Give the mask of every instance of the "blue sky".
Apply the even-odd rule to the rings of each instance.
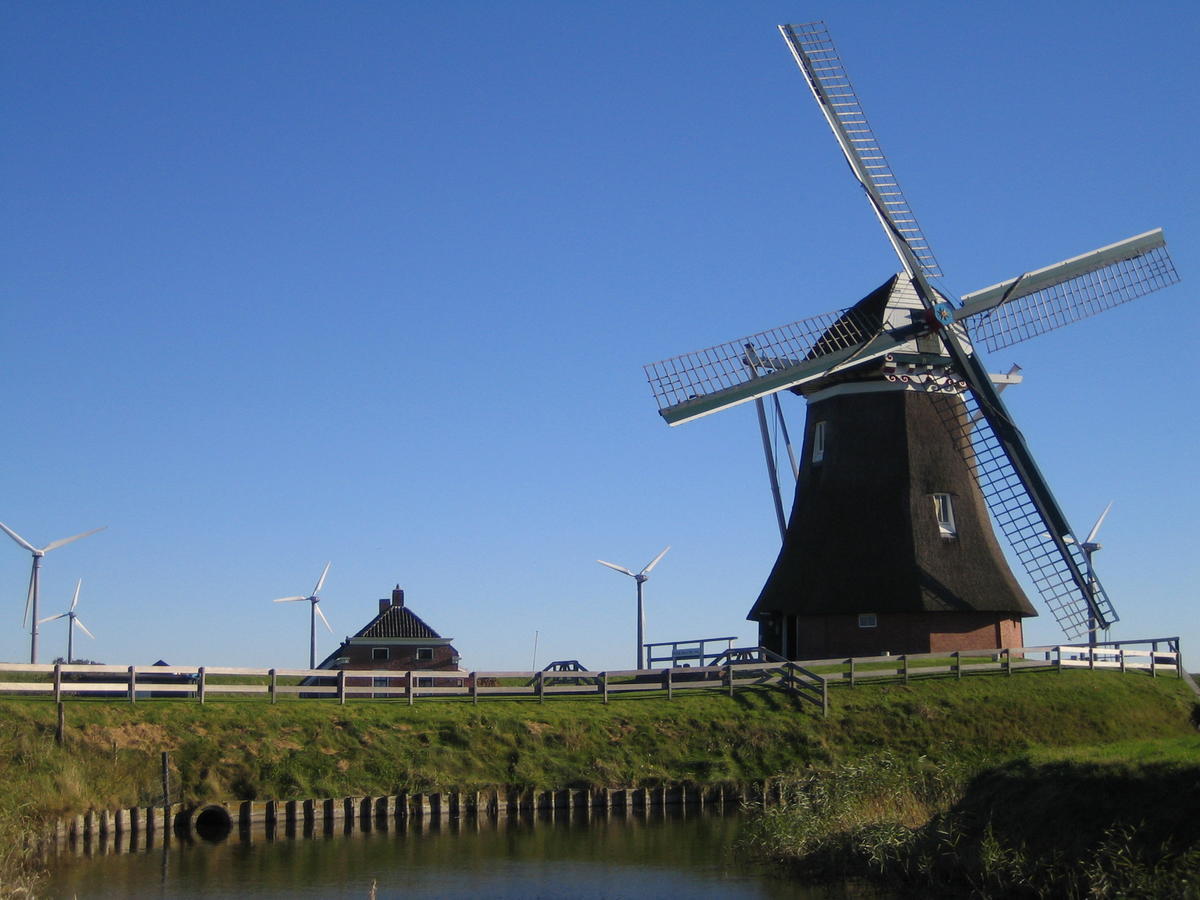
[[[108,530],[47,555],[42,614],[65,610],[77,577],[84,580],[79,611],[98,639],[76,641],[77,653],[108,662],[291,666],[307,661],[307,614],[270,599],[307,591],[332,559],[322,605],[339,638],[362,626],[397,581],[415,611],[455,642],[469,668],[520,669],[559,657],[613,669],[633,663],[634,583],[594,561],[598,557],[637,569],[672,544],[647,586],[648,640],[755,634],[745,618],[779,547],[751,405],[670,430],[657,416],[641,365],[854,302],[897,269],[895,260],[774,26],[825,18],[873,124],[955,292],[960,294],[1161,225],[1184,282],[1137,302],[987,358],[993,372],[1019,362],[1027,379],[1005,397],[1077,532],[1113,500],[1096,564],[1122,617],[1114,638],[1179,635],[1199,653],[1194,302],[1198,272],[1196,7],[1192,4],[631,3],[6,3],[0,6],[4,181],[2,261],[5,464],[0,469],[0,519],[38,545],[104,524]],[[29,556],[7,540],[0,546],[0,660],[27,660],[29,637],[20,630]],[[1026,625],[1029,643],[1060,640],[1049,614]],[[65,652],[65,627],[44,626],[41,658]],[[798,432],[804,408],[789,395],[786,412]]]

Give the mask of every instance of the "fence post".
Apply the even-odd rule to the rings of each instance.
[[[204,704],[205,700],[206,682],[206,667],[202,666],[198,668],[198,699],[201,704]]]
[[[1089,646],[1088,651],[1088,656],[1089,662],[1088,666],[1089,670],[1094,670],[1095,666],[1095,658],[1096,648]]]
[[[608,675],[606,671],[600,673],[602,696],[603,694],[603,703],[608,704]]]
[[[1055,649],[1056,653],[1056,658],[1055,663],[1057,670],[1060,674],[1063,672],[1063,657],[1062,646],[1058,645]]]
[[[470,673],[472,703],[476,705],[478,704],[478,677],[477,672]]]
[[[1119,659],[1119,670],[1121,674],[1125,674],[1126,668],[1125,649],[1122,647],[1118,647],[1117,651]]]
[[[136,703],[136,678],[135,667],[131,665],[128,668],[128,698],[130,703]]]
[[[277,697],[277,671],[274,667],[269,670],[269,692],[271,704],[275,704]]]
[[[1176,639],[1175,644],[1177,677],[1182,680],[1184,676],[1183,661],[1181,646],[1181,641]]]
[[[903,676],[904,684],[908,684],[910,676],[909,667],[909,654],[904,654],[902,658],[903,666]]]
[[[827,718],[829,709],[828,694],[828,681],[823,677],[821,678],[822,692],[822,705],[823,717]]]
[[[346,681],[344,669],[339,669],[337,676],[337,693],[339,704],[344,705],[346,701],[345,681]]]
[[[854,658],[850,657],[847,661],[849,665],[849,683],[851,687],[855,686],[855,669]]]
[[[961,681],[962,674],[961,651],[957,650],[952,652],[952,655],[955,660],[955,670],[957,678]]]
[[[53,677],[54,683],[54,698],[57,703],[61,703],[62,697],[62,680],[61,663],[54,663],[54,673]],[[73,620],[70,625],[74,626]]]
[[[1012,675],[1012,669],[1011,648],[1004,648],[1005,664],[1005,670],[1007,675]]]
[[[1156,667],[1157,657],[1157,643],[1155,643],[1150,658],[1150,674],[1153,679],[1157,677]]]
[[[536,691],[539,701],[540,702],[544,702],[544,672],[540,671],[535,674],[536,684]]]
[[[664,681],[668,700],[673,699],[673,687],[671,673],[671,668],[667,667],[664,671]]]
[[[412,706],[414,703],[414,691],[413,674],[411,670],[406,672],[405,689],[408,705]]]
[[[734,694],[734,674],[732,664],[726,665],[726,673],[729,695],[732,698]]]

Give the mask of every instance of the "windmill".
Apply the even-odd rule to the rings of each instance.
[[[319,595],[332,562],[328,562],[309,596],[298,595],[275,599],[273,602],[282,602],[305,601],[310,602],[310,669],[315,669],[316,643],[316,634],[315,625],[318,615],[331,634],[333,631],[323,612],[319,608],[320,599]]]
[[[637,612],[637,643],[636,666],[639,670],[643,668],[644,636],[645,621],[643,599],[643,584],[648,580],[650,572],[666,554],[670,550],[669,545],[648,564],[636,573],[625,567],[601,560],[596,561],[602,565],[634,578],[636,582]]]
[[[949,293],[935,284],[942,272],[876,139],[825,27],[821,22],[779,28],[904,269],[855,305],[645,367],[663,418],[672,426],[786,390],[805,396],[809,408],[794,505],[778,559],[749,616],[759,621],[762,644],[785,654],[842,655],[847,647],[913,652],[946,649],[938,643],[969,635],[986,647],[1019,645],[1022,617],[1036,614],[1007,567],[988,518],[1002,531],[1044,603],[1071,639],[1111,625],[1118,617],[979,356],[978,343],[994,351],[1178,282],[1161,230],[1147,232],[951,300]]]
[[[23,625],[30,620],[30,613],[32,613],[30,662],[36,664],[38,644],[38,620],[39,588],[41,561],[46,553],[72,542],[103,530],[105,526],[53,542],[41,548],[35,547],[2,522],[0,528],[18,544],[32,554],[32,567],[23,621]]]
[[[82,622],[75,611],[78,603],[81,586],[81,578],[77,583],[71,603],[66,612],[41,619],[39,625],[63,618],[68,618],[68,644],[66,660],[67,664],[71,664],[73,660],[73,634],[76,627],[80,628],[88,637],[95,639],[95,637]]]

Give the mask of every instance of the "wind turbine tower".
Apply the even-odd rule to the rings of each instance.
[[[0,528],[18,544],[32,554],[32,566],[23,624],[30,621],[30,614],[32,610],[31,643],[30,663],[36,664],[38,644],[38,623],[39,586],[41,562],[46,553],[79,539],[104,530],[104,526],[70,537],[58,540],[40,548],[34,546],[6,525],[0,521]]]
[[[635,573],[625,567],[601,560],[597,560],[600,564],[610,568],[634,578],[636,582],[637,610],[637,642],[636,665],[639,670],[643,668],[644,636],[645,621],[643,599],[643,585],[648,578],[651,571],[670,549],[669,545],[639,572]]]
[[[310,605],[310,669],[315,669],[316,643],[316,636],[315,625],[318,615],[331,634],[333,631],[323,612],[319,608],[320,599],[319,595],[332,562],[327,563],[311,594],[307,596],[299,595],[275,599],[274,602],[308,601]]]
[[[81,578],[77,584],[69,609],[65,612],[42,619],[38,624],[42,624],[65,617],[69,619],[68,628],[68,645],[66,661],[69,666],[73,661],[73,636],[75,627],[79,627],[85,634],[95,640],[95,637],[79,618],[75,611],[78,603],[81,586]]]

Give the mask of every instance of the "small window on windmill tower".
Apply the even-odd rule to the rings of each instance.
[[[944,493],[932,494],[939,533],[944,538],[954,538],[957,534],[953,510],[952,495]]]
[[[825,453],[827,422],[821,421],[814,424],[812,443],[812,463],[819,463],[823,460]]]
[[[382,648],[376,647],[372,649],[372,660],[376,661],[381,660],[387,660],[389,657],[389,648],[384,647]]]
[[[863,613],[858,615],[858,624],[860,628],[877,628],[877,614]]]

